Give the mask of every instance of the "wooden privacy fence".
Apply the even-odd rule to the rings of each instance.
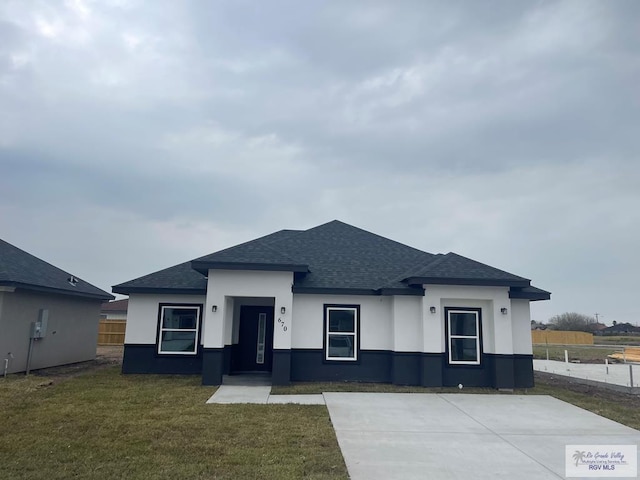
[[[565,344],[591,345],[594,343],[593,334],[585,332],[571,331],[539,330],[532,330],[531,332],[533,344]]]
[[[111,320],[101,319],[99,323],[98,341],[98,345],[123,345],[124,343],[126,324],[126,320]]]

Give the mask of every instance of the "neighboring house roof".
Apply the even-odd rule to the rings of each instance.
[[[106,300],[115,298],[108,293],[71,274],[60,269],[0,239],[0,286],[5,286],[68,295]]]
[[[550,293],[531,286],[529,280],[452,253],[434,255],[335,220],[308,230],[282,230],[254,240],[112,287],[115,293],[171,292],[206,293],[206,275],[209,269],[231,269],[285,271],[294,272],[293,293],[331,293],[424,295],[423,284],[439,284],[509,286],[512,298],[539,300],[550,298]]]
[[[128,309],[128,299],[122,299],[120,300],[116,300],[108,302],[104,302],[101,307],[101,313],[126,313]]]
[[[618,323],[610,327],[605,328],[600,331],[603,333],[613,333],[617,332],[624,333],[635,333],[640,332],[640,327],[633,325],[629,323]]]

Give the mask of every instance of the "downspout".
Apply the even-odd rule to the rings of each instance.
[[[29,346],[27,359],[26,370],[25,375],[28,376],[30,372],[30,366],[31,362],[34,339],[35,338],[31,337],[29,342]]]

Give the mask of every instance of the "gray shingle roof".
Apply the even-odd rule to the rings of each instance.
[[[408,283],[423,284],[435,283],[470,284],[481,285],[485,284],[526,287],[530,284],[530,280],[487,265],[454,253],[450,252],[419,268],[409,274],[406,279]]]
[[[137,289],[141,292],[145,289],[168,290],[196,290],[203,294],[207,286],[204,275],[209,268],[237,268],[249,270],[283,270],[295,272],[293,289],[295,293],[312,292],[355,292],[377,294],[423,294],[422,284],[427,283],[510,286],[521,290],[530,285],[529,280],[452,253],[444,255],[436,255],[413,248],[336,220],[304,231],[284,230],[194,260],[114,287],[115,293],[133,293]],[[529,291],[526,295],[535,296],[536,291]]]
[[[306,266],[282,251],[270,246],[293,236],[301,232],[290,230],[282,230],[272,234],[198,258],[192,261],[192,267],[204,275],[211,268],[237,268],[247,269],[247,265],[253,265],[256,269],[260,266],[272,270],[278,267],[287,271],[307,271]]]
[[[77,296],[106,300],[115,298],[112,295],[74,276],[77,280],[73,286],[69,280],[72,275],[0,239],[0,285]]]
[[[207,281],[206,277],[200,273],[191,268],[191,262],[186,262],[181,264],[158,271],[112,287],[112,291],[115,293],[127,294],[132,293],[159,293],[164,291],[173,293],[206,294]]]

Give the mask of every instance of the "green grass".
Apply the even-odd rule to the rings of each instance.
[[[621,351],[621,348],[611,347],[612,348],[584,347],[579,347],[556,345],[543,346],[533,345],[533,356],[537,359],[546,359],[546,350],[549,350],[549,360],[564,361],[564,351],[567,350],[570,361],[579,361],[583,363],[605,363],[605,358],[610,354]]]
[[[389,384],[379,383],[341,382],[301,382],[294,383],[289,386],[273,386],[271,392],[274,395],[305,394],[319,394],[325,392],[363,392],[386,393],[488,393],[492,394],[503,393],[491,388],[487,388],[465,387],[461,390],[454,387],[436,387],[402,386]]]
[[[640,430],[640,400],[638,396],[581,385],[571,384],[567,382],[558,386],[557,381],[551,382],[545,378],[539,378],[537,375],[535,388],[528,391],[533,394],[549,395],[632,428]]]
[[[312,478],[347,478],[347,471],[325,406],[281,405],[208,405],[204,403],[214,390],[200,386],[200,377],[140,375],[120,375],[116,366],[55,383],[50,378],[34,376],[11,376],[0,384],[0,477],[15,479],[157,479]]]
[[[594,343],[601,345],[619,345],[640,346],[640,336],[594,336]]]

